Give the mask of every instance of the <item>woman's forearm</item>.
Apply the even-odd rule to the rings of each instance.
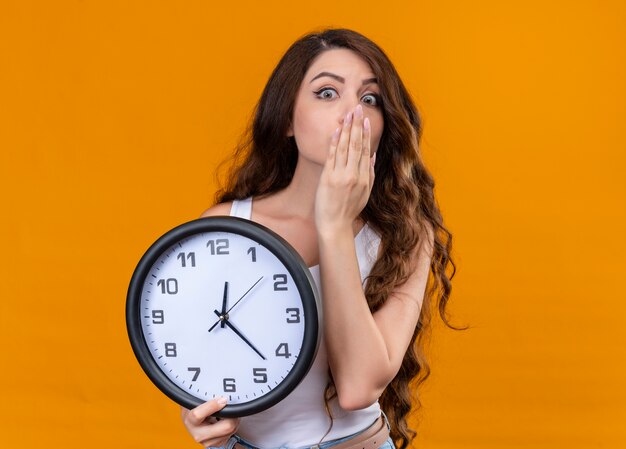
[[[343,408],[354,409],[363,408],[374,402],[394,375],[385,341],[369,309],[364,293],[358,265],[352,229],[347,227],[338,231],[319,235],[321,285],[324,311],[324,336],[328,351],[329,362],[340,404]]]

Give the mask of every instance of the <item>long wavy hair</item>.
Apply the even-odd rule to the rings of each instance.
[[[291,181],[296,167],[298,152],[294,138],[287,135],[293,113],[296,96],[302,81],[313,60],[324,51],[341,48],[352,50],[368,63],[377,79],[382,100],[384,127],[377,153],[375,180],[369,201],[359,216],[381,236],[380,252],[365,285],[365,294],[370,310],[376,312],[396,287],[404,283],[416,267],[415,250],[424,243],[429,230],[435,235],[429,278],[418,322],[399,371],[378,400],[391,424],[391,437],[401,449],[405,449],[417,433],[407,425],[407,414],[420,406],[416,388],[429,376],[430,370],[424,351],[430,331],[432,306],[436,304],[443,322],[452,329],[459,329],[450,324],[446,311],[455,269],[451,256],[452,235],[446,228],[434,196],[434,180],[422,161],[418,144],[422,129],[418,112],[392,63],[380,47],[359,33],[344,29],[329,29],[321,32],[305,35],[289,48],[272,73],[256,107],[251,127],[235,151],[228,177],[222,181],[223,188],[216,193],[218,203],[273,193],[287,187]],[[328,400],[333,390],[331,384],[324,394],[328,409]]]

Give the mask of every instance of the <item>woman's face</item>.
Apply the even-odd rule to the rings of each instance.
[[[345,49],[332,49],[321,53],[312,63],[304,77],[296,97],[292,122],[288,135],[294,136],[299,152],[299,159],[304,159],[322,166],[326,159],[332,135],[336,128],[342,125],[347,113],[353,111],[358,104],[362,104],[364,116],[369,118],[371,129],[371,150],[372,154],[377,150],[384,126],[379,87],[369,64],[353,51]]]

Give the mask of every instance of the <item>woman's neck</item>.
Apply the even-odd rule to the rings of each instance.
[[[310,161],[300,159],[297,165],[291,182],[287,187],[266,197],[255,199],[254,211],[265,217],[255,217],[260,220],[271,218],[264,224],[268,225],[272,219],[291,220],[295,219],[296,226],[315,226],[315,204],[317,191],[323,167]],[[358,216],[353,224],[353,230],[355,237],[364,224]]]
[[[305,160],[299,160],[297,164],[293,177],[289,185],[284,189],[276,194],[276,199],[279,199],[285,209],[289,211],[289,215],[301,217],[300,218],[313,221],[315,214],[315,199],[320,178],[323,167]]]

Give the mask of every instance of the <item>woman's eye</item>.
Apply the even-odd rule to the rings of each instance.
[[[380,102],[379,99],[378,95],[372,94],[367,94],[362,97],[362,101],[371,106],[378,106]]]
[[[330,88],[323,88],[316,92],[315,93],[318,98],[325,99],[332,99],[338,96],[337,92],[334,89]]]

